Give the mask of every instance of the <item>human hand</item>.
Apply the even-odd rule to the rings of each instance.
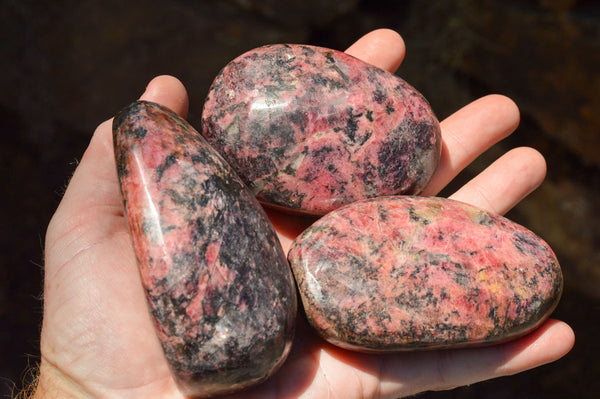
[[[35,397],[54,398],[80,397],[185,398],[177,390],[152,325],[131,244],[118,185],[112,142],[111,120],[98,127],[48,228],[46,239],[44,299],[44,317],[41,341],[40,381]],[[280,370],[263,384],[232,396],[237,398],[330,397],[399,397],[429,390],[446,389],[504,375],[513,374],[557,359],[567,353],[573,344],[573,332],[566,324],[551,319],[530,335],[513,342],[482,348],[376,355],[351,352],[333,346],[320,339],[299,316],[298,327],[290,355]],[[513,102],[503,96],[488,96],[473,102],[442,122],[443,148],[439,167],[423,195],[434,195],[484,150],[513,131],[518,124],[519,113]],[[532,148],[518,148],[507,153],[453,195],[457,199],[497,213],[504,213],[540,184],[545,174],[544,158]],[[395,71],[404,57],[404,43],[396,33],[380,29],[360,39],[347,52],[384,69]],[[164,76],[153,79],[141,99],[163,104],[185,117],[187,113],[187,96],[181,83],[173,78]],[[307,219],[268,211],[286,252],[295,236],[307,226]]]

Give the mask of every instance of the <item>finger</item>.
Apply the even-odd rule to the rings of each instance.
[[[526,147],[520,147],[506,153],[456,192],[450,198],[471,204],[478,207],[497,214],[504,214],[541,184],[546,174],[546,163],[543,156],[536,150]]]
[[[406,48],[402,37],[395,31],[388,29],[378,29],[365,35],[348,48],[345,52],[368,63],[393,73],[398,69],[405,55]]]
[[[184,86],[177,78],[167,75],[160,75],[162,76],[155,77],[148,85],[145,91],[139,99],[158,103],[174,111],[183,118],[186,118],[188,113],[189,105],[188,95]]]
[[[562,357],[571,350],[574,345],[575,337],[573,330],[565,323],[561,321],[551,319],[547,322],[538,330],[520,340],[505,345],[507,354],[506,361],[494,371],[497,376],[502,376],[511,375],[543,365],[557,360]]]
[[[573,346],[575,337],[571,328],[563,322],[556,320],[550,320],[531,334],[518,340],[505,344],[481,349],[450,352],[446,353],[438,352],[437,359],[437,371],[433,377],[433,389],[446,389],[504,376],[511,375],[552,362],[560,358],[570,351]]]
[[[446,119],[441,123],[442,137],[442,153],[437,169],[428,185],[421,194],[425,196],[435,195],[442,189],[463,169],[483,152],[497,142],[511,134],[519,124],[520,117],[518,108],[514,102],[508,98],[500,95],[488,95],[469,104]]]
[[[363,397],[380,397],[391,398],[411,396],[428,390],[442,390],[521,372],[556,360],[568,353],[574,343],[574,334],[570,327],[564,323],[556,320],[550,320],[528,335],[511,342],[480,348],[409,352],[385,355],[381,354],[369,354],[347,351],[325,343],[313,349],[311,356],[317,364],[312,367],[317,371],[307,371],[314,381],[302,391],[308,396],[315,397],[333,396],[346,398]],[[311,365],[305,365],[305,371],[310,369]],[[303,372],[296,372],[300,377]]]
[[[382,396],[393,395],[410,395],[429,390],[442,390],[471,384],[493,378],[515,374],[556,360],[568,353],[574,344],[574,333],[568,325],[556,320],[550,320],[527,336],[512,342],[483,348],[425,352],[383,358],[380,389]]]

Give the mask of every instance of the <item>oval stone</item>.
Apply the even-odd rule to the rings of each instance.
[[[275,232],[259,203],[230,167],[185,120],[158,104],[138,100],[115,116],[113,128],[116,163],[128,221],[142,281],[158,336],[179,388],[186,395],[202,397],[235,391],[263,381],[281,365],[289,351],[293,333],[297,303],[292,274]]]
[[[327,340],[341,347],[362,351],[396,351],[473,346],[503,342],[526,334],[540,325],[557,305],[562,289],[562,276],[560,266],[550,247],[532,232],[507,219],[459,202],[441,198],[397,196],[362,201],[337,210],[323,217],[306,230],[295,240],[288,256],[295,275],[307,317],[314,328]]]
[[[426,186],[437,166],[441,152],[440,126],[426,99],[401,78],[339,51],[314,46],[278,44],[254,49],[240,56],[224,67],[212,84],[205,103],[202,118],[203,126],[202,133],[213,147],[224,156],[261,202],[271,206],[302,213],[319,215],[361,199],[394,194],[418,194]]]

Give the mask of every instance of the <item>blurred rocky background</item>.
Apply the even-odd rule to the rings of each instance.
[[[522,122],[517,132],[482,155],[445,193],[469,179],[506,150],[523,145],[535,147],[547,157],[549,173],[544,185],[507,215],[545,238],[559,255],[566,279],[564,296],[554,316],[572,324],[578,338],[574,350],[562,360],[529,372],[446,392],[421,394],[421,398],[596,398],[600,389],[600,212],[600,2],[589,0],[538,0],[522,1],[462,0],[454,1],[282,0],[62,1],[0,1],[0,163],[2,170],[2,216],[0,270],[0,396],[9,394],[14,381],[20,387],[26,365],[37,362],[42,309],[41,297],[44,230],[96,125],[139,96],[147,83],[156,74],[171,74],[180,78],[189,89],[191,100],[190,122],[198,127],[203,99],[215,74],[230,60],[245,51],[263,44],[281,42],[305,43],[343,49],[372,29],[386,27],[399,31],[407,43],[407,58],[398,73],[425,94],[441,119],[477,97],[493,92],[511,96],[522,109]]]

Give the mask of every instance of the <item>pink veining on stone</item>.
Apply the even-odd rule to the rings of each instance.
[[[413,350],[482,345],[506,341],[528,333],[546,319],[558,302],[562,288],[562,274],[557,260],[549,246],[532,232],[503,217],[494,215],[462,203],[440,198],[397,196],[362,201],[339,209],[321,218],[296,239],[288,255],[309,321],[326,340],[345,348],[368,351]]]
[[[290,350],[296,311],[296,295],[292,275],[275,232],[262,208],[253,195],[227,164],[188,123],[169,110],[157,104],[139,101],[125,108],[114,119],[114,142],[118,173],[128,221],[143,284],[158,335],[177,384],[183,393],[197,398],[236,391],[263,381],[281,365]]]
[[[229,63],[217,76],[210,89],[203,111],[203,136],[224,156],[261,202],[285,209],[312,214],[323,214],[341,206],[361,199],[392,194],[417,194],[426,186],[437,166],[441,151],[441,143],[439,123],[424,97],[401,78],[338,51],[307,45],[271,45],[249,51]]]

